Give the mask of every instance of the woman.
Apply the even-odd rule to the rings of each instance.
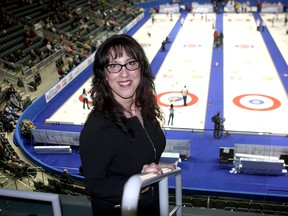
[[[171,120],[171,124],[173,127],[174,113],[174,105],[172,104],[170,104],[169,113],[168,126],[170,123]]]
[[[91,109],[89,107],[88,96],[86,92],[86,90],[87,89],[83,88],[82,96],[83,104],[83,109],[85,109],[85,103],[87,107],[87,109]]]
[[[163,121],[163,116],[156,102],[154,80],[148,60],[142,48],[137,41],[127,35],[114,35],[102,43],[95,53],[94,70],[91,95],[97,95],[92,99],[93,103],[93,109],[89,115],[80,136],[80,153],[85,180],[86,190],[92,199],[93,215],[120,215],[121,211],[120,207],[124,184],[134,174],[151,172],[161,174],[161,168],[167,167],[173,169],[175,168],[169,164],[159,164],[159,160],[166,144],[166,140],[160,125],[158,121]],[[142,189],[139,200],[138,211],[139,215],[159,215],[158,189],[156,185]]]

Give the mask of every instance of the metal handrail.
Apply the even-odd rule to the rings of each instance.
[[[148,186],[154,183],[158,182],[159,186],[159,195],[160,215],[162,216],[173,215],[176,211],[176,216],[182,216],[182,174],[181,170],[178,166],[175,170],[168,169],[166,168],[162,169],[163,174],[159,175],[151,173],[145,174],[136,174],[129,178],[124,187],[122,199],[121,210],[122,216],[137,216],[138,200],[141,188]],[[176,206],[169,214],[168,184],[168,176],[175,176],[175,184]]]

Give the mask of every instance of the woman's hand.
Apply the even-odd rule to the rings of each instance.
[[[153,173],[159,175],[163,174],[160,166],[154,163],[150,163],[152,164],[147,164],[142,167],[141,173]],[[143,188],[142,188],[140,192],[141,194],[147,192],[150,188],[150,186],[148,186]]]
[[[177,169],[175,168],[177,167],[173,164],[165,163],[160,162],[159,165],[161,168],[162,169],[163,168],[167,168],[173,170]]]
[[[167,168],[173,170],[175,170],[175,166],[173,164],[163,163],[159,163],[159,165],[155,163],[150,163],[152,164],[147,164],[143,166],[141,173],[153,173],[159,175],[163,174],[162,169],[163,168]],[[144,188],[143,187],[140,193],[143,193],[149,190],[150,186],[148,186]]]
[[[153,173],[159,175],[163,174],[161,168],[158,164],[154,163],[150,163],[152,164],[147,164],[143,166],[141,173]]]

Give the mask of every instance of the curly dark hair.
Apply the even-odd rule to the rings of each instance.
[[[109,64],[109,57],[117,58],[122,56],[124,51],[125,51],[128,56],[140,62],[140,73],[141,79],[139,85],[136,90],[136,96],[135,103],[137,107],[141,107],[141,113],[143,117],[149,119],[156,125],[160,125],[159,121],[163,121],[164,118],[161,110],[157,103],[154,81],[154,77],[151,70],[150,64],[141,45],[131,36],[123,34],[119,35],[114,35],[104,41],[98,48],[95,54],[93,69],[92,86],[91,94],[93,103],[93,112],[104,112],[105,116],[109,116],[116,123],[119,128],[125,132],[130,132],[127,123],[127,119],[124,114],[124,107],[115,100],[111,89],[106,79],[106,71],[105,67]]]

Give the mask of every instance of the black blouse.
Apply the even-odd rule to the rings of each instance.
[[[157,127],[148,120],[144,118],[144,129],[137,117],[133,117],[128,120],[129,127],[134,131],[134,138],[132,139],[130,134],[127,134],[120,130],[112,120],[104,117],[103,113],[93,113],[88,117],[80,136],[80,154],[85,180],[86,191],[92,198],[92,205],[94,213],[101,208],[104,211],[112,207],[117,204],[121,204],[123,189],[125,183],[132,175],[141,173],[143,165],[152,163],[153,162],[158,163],[166,144],[166,139],[160,127]],[[141,202],[145,203],[145,198],[141,198]]]

